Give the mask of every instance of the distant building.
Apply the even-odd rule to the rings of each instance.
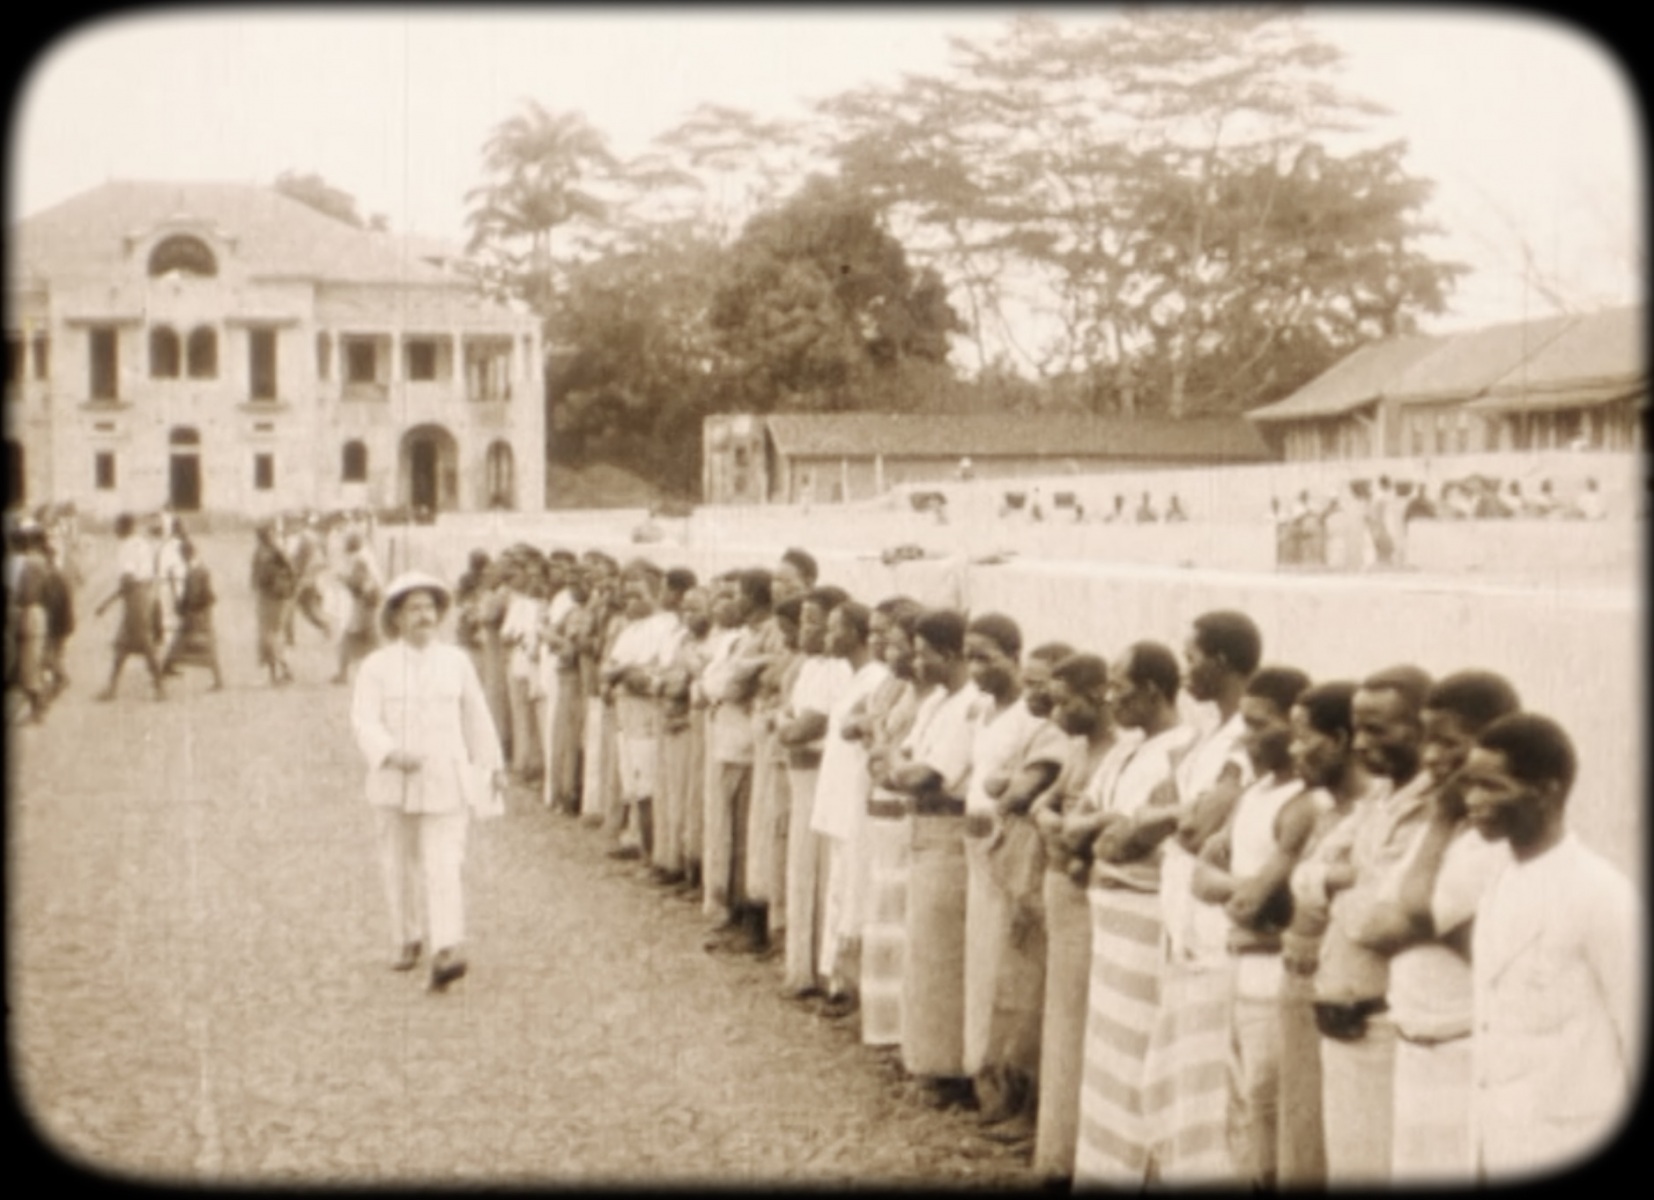
[[[538,322],[483,299],[468,282],[396,235],[359,230],[266,187],[230,184],[116,182],[103,185],[14,224],[10,234],[6,305],[6,463],[15,501],[74,501],[82,511],[101,514],[158,507],[258,515],[290,507],[415,506],[433,511],[544,508],[545,415]]]
[[[976,479],[1263,462],[1273,457],[1263,439],[1241,416],[1192,418],[980,415],[937,416],[912,414],[838,413],[830,414],[722,414],[706,417],[703,430],[703,497],[706,503],[741,504],[820,502],[868,499],[898,485],[958,480],[960,460],[967,458]]]
[[[1647,370],[1643,339],[1645,313],[1641,306],[1500,325],[1448,336],[1396,338],[1363,346],[1290,396],[1246,413],[1287,462],[1411,455],[1417,457],[1493,451],[1523,451],[1580,446],[1614,451],[1643,447],[1642,416],[1647,404]]]

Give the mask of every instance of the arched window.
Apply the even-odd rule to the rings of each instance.
[[[353,440],[343,444],[342,453],[341,480],[347,483],[365,482],[367,478],[367,449],[364,443],[358,440]]]
[[[206,277],[217,276],[216,260],[210,248],[199,238],[187,235],[173,235],[156,244],[150,255],[148,273],[153,277],[173,272]]]
[[[215,329],[202,326],[190,332],[187,343],[187,373],[191,379],[211,379],[217,377],[217,343]]]
[[[165,378],[174,379],[179,377],[181,350],[178,334],[169,327],[159,326],[151,329],[149,341],[150,373],[152,378]]]
[[[509,443],[503,440],[495,440],[488,448],[485,464],[485,482],[488,507],[498,509],[511,509],[515,508],[513,458],[512,449]]]

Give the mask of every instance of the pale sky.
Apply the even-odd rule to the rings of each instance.
[[[363,213],[385,212],[394,228],[462,240],[465,191],[480,181],[480,150],[491,128],[531,96],[552,111],[581,110],[623,156],[636,153],[703,101],[745,108],[762,115],[799,115],[801,101],[945,65],[947,35],[991,36],[1011,11],[984,7],[858,10],[777,8],[623,11],[570,8],[445,11],[383,8],[339,14],[243,8],[138,14],[90,23],[64,36],[37,59],[13,109],[11,218],[32,213],[113,178],[269,182],[284,169],[315,172],[356,197]],[[1438,252],[1476,268],[1456,291],[1453,312],[1427,326],[1439,332],[1549,312],[1523,278],[1519,244],[1527,242],[1540,269],[1581,309],[1642,300],[1643,169],[1634,96],[1618,62],[1585,34],[1542,18],[1480,9],[1441,12],[1312,8],[1313,26],[1347,54],[1343,86],[1394,110],[1377,130],[1410,143],[1409,170],[1438,183],[1430,215],[1447,230]],[[1058,21],[1084,21],[1085,7],[1053,9]]]

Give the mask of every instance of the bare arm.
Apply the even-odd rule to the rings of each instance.
[[[1275,846],[1258,872],[1251,877],[1238,881],[1234,893],[1226,903],[1226,911],[1237,924],[1248,926],[1254,924],[1267,901],[1289,882],[1292,871],[1298,862],[1314,827],[1315,812],[1307,794],[1301,793],[1285,805],[1277,816]]]
[[[1060,764],[1054,761],[1039,761],[1023,765],[1011,778],[1002,795],[998,799],[996,805],[1001,816],[1027,813],[1036,800],[1049,790],[1060,770]]]

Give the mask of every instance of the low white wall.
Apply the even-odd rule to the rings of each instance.
[[[1630,582],[1604,588],[1503,586],[1467,578],[1243,572],[1110,562],[1016,560],[1000,565],[972,565],[963,554],[886,566],[874,554],[821,545],[818,520],[796,521],[779,536],[690,537],[688,522],[658,521],[669,541],[638,545],[626,540],[632,524],[619,514],[546,514],[537,521],[468,522],[386,531],[400,560],[454,580],[473,546],[496,551],[519,539],[546,548],[603,549],[622,560],[637,555],[665,565],[687,565],[705,577],[736,566],[773,565],[786,545],[807,545],[821,562],[822,578],[869,602],[902,592],[926,603],[1006,612],[1020,623],[1028,646],[1054,638],[1109,656],[1138,638],[1161,640],[1180,652],[1191,618],[1211,608],[1236,608],[1251,614],[1264,635],[1266,661],[1295,664],[1318,679],[1354,678],[1395,663],[1412,662],[1439,676],[1468,666],[1497,670],[1511,679],[1528,705],[1561,721],[1575,740],[1582,764],[1572,809],[1582,835],[1640,881],[1643,840],[1644,612],[1640,587]]]

